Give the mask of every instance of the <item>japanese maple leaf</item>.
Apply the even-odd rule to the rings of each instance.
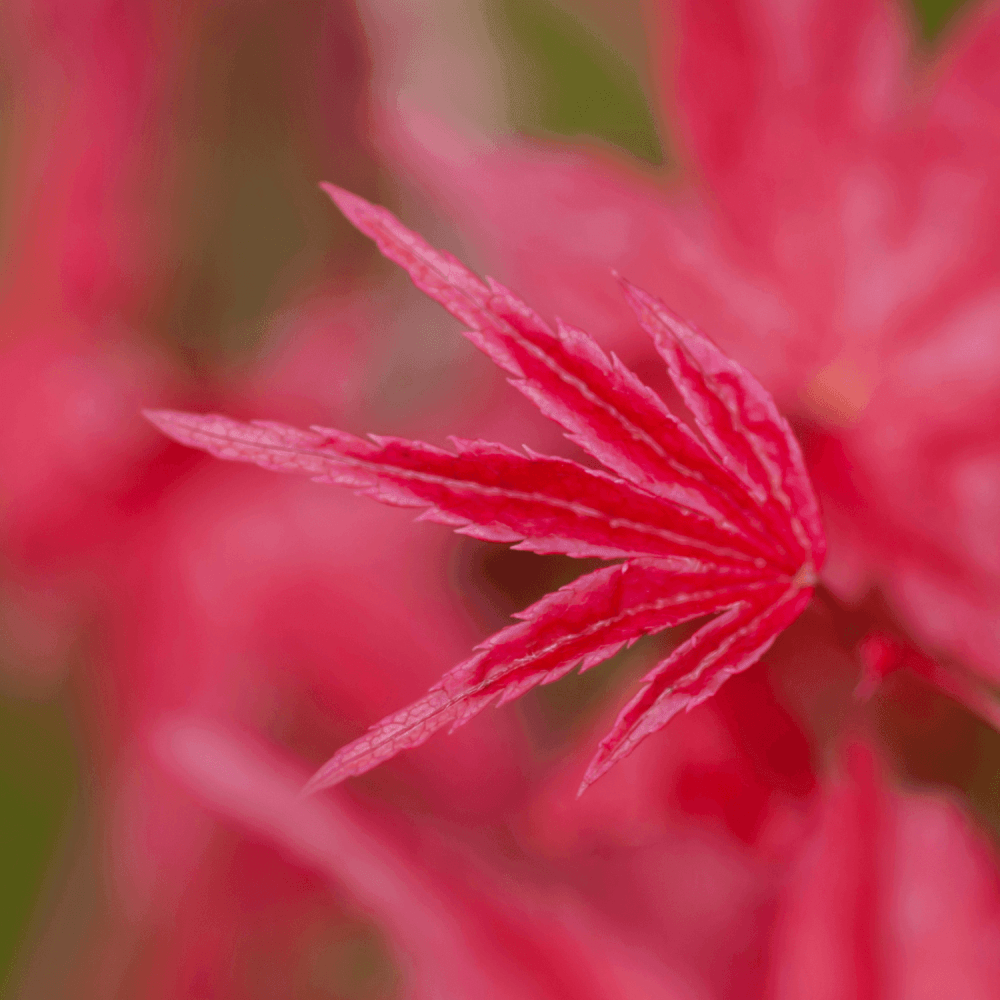
[[[544,311],[585,318],[588,329],[628,357],[640,356],[614,317],[616,288],[605,277],[612,266],[658,294],[752,369],[796,424],[810,429],[806,460],[823,506],[830,550],[822,581],[842,601],[855,607],[870,590],[878,588],[911,641],[937,658],[967,667],[994,689],[1000,684],[1000,365],[998,260],[1000,256],[1000,5],[970,2],[932,48],[916,38],[910,5],[891,0],[654,0],[642,5],[649,28],[642,66],[653,68],[651,105],[665,112],[659,124],[676,166],[655,174],[607,148],[498,135],[482,136],[437,119],[429,104],[386,114],[379,137],[404,171],[479,248],[494,269]]]
[[[401,225],[389,212],[339,188],[325,188],[348,218],[409,272],[415,284],[468,326],[467,336],[511,376],[510,381],[607,470],[598,472],[573,461],[485,442],[453,439],[454,453],[419,442],[371,435],[369,440],[318,426],[306,431],[271,422],[244,423],[222,416],[156,411],[147,415],[165,434],[218,456],[343,485],[389,504],[427,508],[420,518],[442,522],[467,535],[536,552],[617,560],[548,595],[518,616],[521,620],[482,643],[473,657],[452,669],[419,700],[376,724],[365,735],[338,751],[308,784],[311,791],[335,784],[425,740],[439,728],[461,726],[491,702],[504,703],[579,666],[588,670],[639,638],[696,619],[713,616],[650,672],[603,742],[585,774],[581,791],[681,710],[689,710],[710,696],[732,675],[753,665],[808,603],[826,547],[818,509],[797,442],[768,394],[752,376],[651,296],[623,280],[624,295],[661,355],[701,437],[669,411],[661,399],[583,332],[558,321],[554,330],[517,297],[490,278],[484,281]]]

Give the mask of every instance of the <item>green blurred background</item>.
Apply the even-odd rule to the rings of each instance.
[[[219,48],[197,53],[190,83],[216,145],[203,156],[190,206],[211,204],[212,211],[194,212],[175,283],[151,309],[159,333],[192,368],[216,365],[254,350],[269,315],[291,288],[366,252],[335,213],[309,211],[323,155],[315,137],[296,129],[296,108],[310,99],[308,79],[290,89],[274,59],[273,32],[284,30],[279,6],[261,5],[263,13],[220,64]],[[86,835],[88,786],[75,728],[73,690],[23,691],[0,679],[0,983],[7,983],[21,947],[38,933],[70,871],[73,844]],[[490,25],[510,80],[519,82],[511,95],[513,124],[529,133],[595,136],[655,165],[668,159],[650,111],[643,72],[631,64],[627,34],[642,31],[637,13],[625,5],[615,28],[616,46],[603,42],[600,9],[579,20],[549,0],[493,0],[489,12]],[[890,744],[913,777],[960,787],[983,818],[1000,832],[996,762],[1000,759],[1000,737],[913,681],[879,707]],[[959,0],[915,0],[916,14],[930,48],[961,4]],[[343,166],[361,190],[371,183],[371,164],[356,163]],[[17,677],[6,636],[0,639],[0,678]],[[53,653],[62,658],[86,654],[78,649]],[[56,663],[49,668],[58,676],[71,675]],[[0,629],[5,627],[7,609],[0,606]],[[318,10],[325,0],[306,0]]]

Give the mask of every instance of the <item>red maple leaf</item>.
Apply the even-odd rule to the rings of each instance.
[[[264,420],[244,423],[222,416],[156,410],[146,415],[172,438],[219,456],[343,485],[388,504],[426,508],[420,518],[452,525],[461,533],[531,551],[619,561],[581,577],[517,615],[521,620],[482,643],[473,657],[452,669],[419,700],[385,719],[335,754],[309,782],[310,791],[333,785],[425,740],[439,728],[460,726],[491,702],[504,703],[575,668],[587,670],[641,637],[708,615],[716,615],[654,667],[603,742],[585,774],[580,791],[678,713],[708,699],[729,677],[753,665],[808,604],[826,550],[817,504],[797,443],[770,396],[752,376],[654,298],[622,279],[625,297],[654,341],[701,437],[669,411],[661,399],[585,333],[558,321],[554,330],[501,284],[478,278],[453,257],[428,245],[385,210],[339,188],[324,186],[345,215],[391,259],[406,268],[415,284],[468,326],[466,336],[512,376],[509,380],[609,471],[595,471],[569,460],[484,442],[453,439],[454,453],[419,442],[371,435],[369,440],[319,426],[305,431]]]

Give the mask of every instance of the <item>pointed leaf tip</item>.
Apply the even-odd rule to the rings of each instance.
[[[389,209],[373,202],[356,193],[329,182],[319,182],[320,188],[355,226],[368,235],[376,238],[365,226],[375,226],[395,236],[401,235],[423,245],[423,239],[416,233],[406,228]]]
[[[322,191],[328,195],[348,219],[355,225],[359,225],[358,220],[374,211],[377,207],[362,197],[336,185],[329,182],[320,182],[319,186]]]
[[[182,444],[189,445],[196,445],[191,436],[191,431],[202,421],[208,419],[194,414],[168,409],[147,409],[141,410],[142,416],[165,435]]]
[[[167,422],[174,411],[162,409],[143,408],[140,412],[143,417],[155,426],[162,429],[162,424]]]

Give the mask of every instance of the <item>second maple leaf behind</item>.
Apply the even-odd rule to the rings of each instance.
[[[466,336],[510,375],[513,384],[607,471],[494,443],[453,439],[454,452],[415,441],[370,435],[368,440],[320,426],[305,431],[277,423],[159,410],[146,416],[171,438],[219,456],[349,487],[388,504],[426,508],[421,518],[443,522],[470,536],[534,552],[616,560],[544,597],[441,678],[421,699],[384,719],[335,754],[311,779],[307,790],[315,791],[361,773],[448,725],[454,730],[492,702],[502,704],[575,668],[586,671],[642,637],[708,615],[716,615],[649,672],[598,749],[583,778],[581,791],[679,712],[691,709],[715,693],[729,677],[753,665],[809,603],[826,548],[815,496],[796,440],[771,398],[755,378],[652,296],[622,280],[624,295],[663,358],[700,438],[613,355],[609,356],[584,332],[558,321],[554,329],[507,289],[491,279],[482,280],[450,255],[434,249],[385,210],[333,185],[323,186],[351,222],[408,272],[415,284],[467,326]]]

